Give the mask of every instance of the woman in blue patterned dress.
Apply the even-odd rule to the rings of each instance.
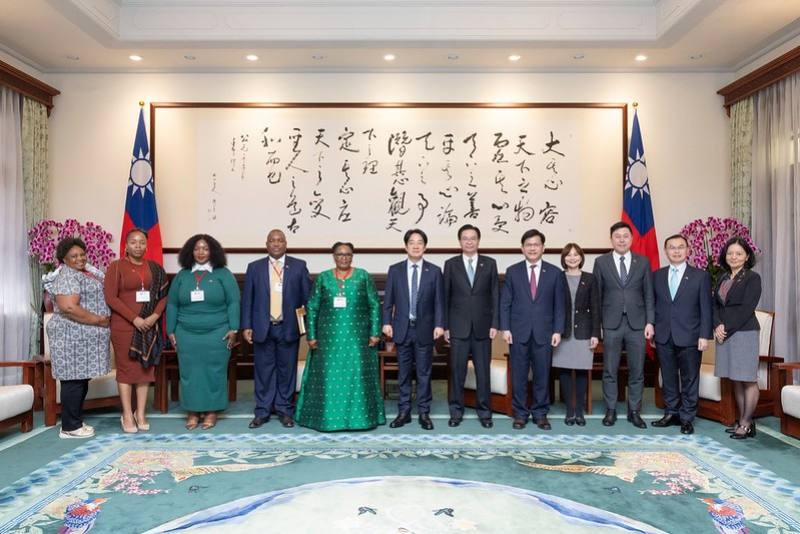
[[[55,297],[54,317],[48,322],[47,329],[53,377],[61,382],[61,402],[62,408],[60,438],[86,438],[94,436],[94,428],[83,423],[82,405],[87,395],[89,379],[107,374],[110,370],[110,332],[109,328],[110,312],[105,302],[103,290],[103,273],[87,265],[86,246],[82,240],[77,238],[67,238],[58,243],[56,254],[57,260],[63,264],[59,273],[47,291]]]

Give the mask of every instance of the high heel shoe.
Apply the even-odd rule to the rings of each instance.
[[[575,418],[575,423],[579,426],[584,426],[586,425],[586,421],[583,415],[577,415]]]
[[[727,427],[726,427],[724,431],[729,434],[733,434],[739,426],[739,422],[737,419],[731,426]]]
[[[575,424],[576,420],[577,419],[573,416],[566,416],[564,422],[567,426],[572,426]]]
[[[139,423],[138,419],[136,415],[136,412],[133,413],[133,418],[138,430],[143,431],[149,431],[150,429],[150,424],[148,423]]]
[[[752,425],[745,427],[740,425],[739,429],[743,429],[745,431],[742,433],[735,432],[729,435],[731,439],[741,440],[749,438],[755,437],[756,433],[755,426],[751,424]]]
[[[126,427],[124,423],[124,416],[120,416],[120,424],[122,429],[124,433],[132,434],[138,432],[138,428],[135,426],[131,428],[126,428]]]

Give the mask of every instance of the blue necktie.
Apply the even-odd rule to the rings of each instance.
[[[669,288],[672,300],[674,300],[677,292],[680,280],[678,276],[678,268],[673,266],[670,270],[671,271],[669,281]]]
[[[413,263],[412,267],[413,271],[411,281],[411,300],[410,319],[416,319],[417,312],[418,290],[418,265]]]
[[[468,262],[468,267],[467,272],[470,285],[472,287],[474,283],[475,271],[473,267],[473,259],[469,257]]]

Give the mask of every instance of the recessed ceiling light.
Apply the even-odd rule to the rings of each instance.
[[[187,54],[183,56],[185,60],[192,61],[196,60],[196,56],[189,54]]]
[[[702,59],[704,57],[702,53],[697,53],[699,54],[694,54],[689,56],[689,59],[694,61]]]
[[[635,60],[641,62],[645,61],[649,58],[645,55],[643,54],[639,54],[635,56]]]
[[[325,55],[317,54],[311,56],[313,60],[320,61],[321,61],[327,58]]]
[[[581,60],[585,58],[585,54],[581,53],[577,53],[572,56],[574,60]]]
[[[137,62],[142,60],[143,59],[142,56],[141,56],[134,54],[133,55],[129,55],[129,59]]]
[[[383,58],[386,61],[394,61],[396,58],[397,57],[393,54],[389,53],[384,55]]]
[[[249,54],[244,57],[249,61],[256,61],[260,58],[257,55],[253,54]]]
[[[513,62],[519,61],[521,58],[521,56],[517,54],[513,54],[508,56],[508,60],[509,60]]]
[[[79,61],[80,59],[81,58],[77,55],[66,55],[65,57],[70,60],[73,61]]]
[[[457,54],[448,54],[447,57],[448,60],[457,60],[459,59],[459,55]]]

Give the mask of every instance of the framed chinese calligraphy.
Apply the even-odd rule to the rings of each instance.
[[[482,248],[518,250],[518,238],[524,230],[536,226],[544,231],[552,248],[574,240],[589,248],[608,246],[607,226],[620,215],[627,133],[626,104],[580,103],[463,104],[443,103],[388,104],[326,103],[245,104],[241,103],[152,103],[151,108],[151,134],[165,246],[178,247],[188,235],[201,231],[215,235],[230,248],[261,247],[267,228],[284,228],[294,248],[323,249],[336,239],[354,241],[361,251],[395,249],[403,231],[419,226],[429,234],[431,249],[455,246],[455,229],[467,222],[482,228]]]

